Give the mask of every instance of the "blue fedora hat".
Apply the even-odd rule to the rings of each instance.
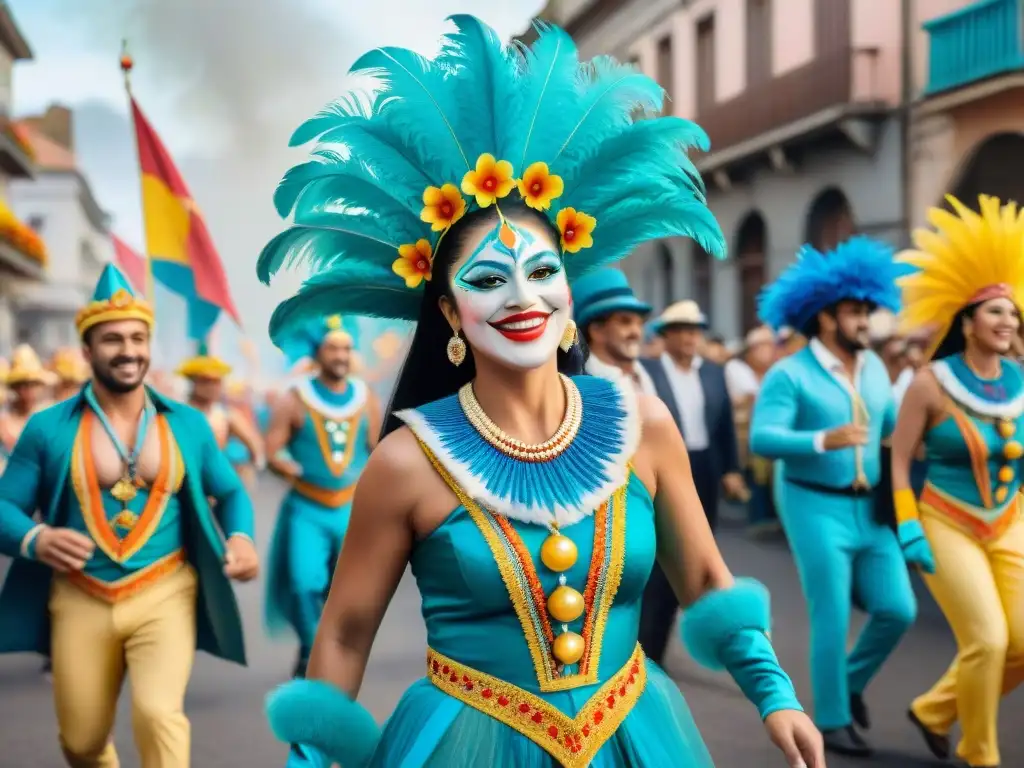
[[[636,298],[624,273],[616,268],[604,268],[587,273],[572,284],[572,293],[574,305],[574,317],[578,326],[584,327],[591,322],[616,312],[628,312],[645,316],[651,312],[652,307]]]

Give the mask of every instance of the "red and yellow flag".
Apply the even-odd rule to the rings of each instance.
[[[128,278],[133,288],[138,292],[143,294],[151,301],[148,271],[145,257],[139,254],[116,235],[111,235],[114,251],[115,263]]]
[[[189,303],[189,336],[196,341],[204,340],[222,310],[241,325],[240,317],[230,294],[227,277],[204,220],[173,160],[132,96],[130,100],[135,128],[142,181],[143,212],[145,221],[146,246],[154,279],[176,294],[181,295]]]

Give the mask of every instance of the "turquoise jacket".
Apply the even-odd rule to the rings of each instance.
[[[840,488],[851,486],[856,478],[856,455],[854,447],[820,452],[821,433],[851,423],[854,417],[852,398],[849,392],[819,361],[809,346],[773,366],[766,375],[755,404],[750,431],[750,449],[757,455],[785,461],[785,476],[791,479]],[[897,411],[888,374],[881,359],[872,352],[865,350],[857,389],[868,413],[868,443],[860,452],[864,475],[872,487],[878,483],[880,475],[880,441],[891,434],[895,425]]]
[[[0,594],[0,653],[19,652],[48,653],[50,641],[48,602],[52,572],[51,568],[20,556],[20,543],[36,523],[32,516],[39,509],[44,523],[58,527],[66,524],[67,506],[64,502],[69,479],[71,453],[85,401],[79,394],[30,417],[4,473],[0,478],[0,554],[15,558]],[[225,547],[217,526],[227,534],[254,535],[254,511],[250,500],[234,470],[218,446],[206,418],[199,411],[149,390],[154,405],[166,418],[184,459],[185,474],[180,496],[186,552],[200,579],[197,600],[197,648],[230,661],[246,664],[241,618],[230,582],[223,572]],[[216,499],[212,511],[208,498]]]

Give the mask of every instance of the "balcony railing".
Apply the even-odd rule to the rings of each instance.
[[[924,95],[930,95],[956,88],[1003,73],[1024,69],[1024,47],[1022,43],[1022,0],[980,0],[948,15],[927,21],[922,26],[930,38],[928,80]]]
[[[698,111],[697,121],[709,135],[713,154],[764,134],[793,124],[834,107],[859,103],[876,105],[882,102],[876,76],[877,48],[847,48],[838,52],[818,57],[809,63],[758,86],[749,88],[734,98]]]

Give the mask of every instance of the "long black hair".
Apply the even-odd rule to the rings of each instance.
[[[963,328],[965,320],[972,319],[983,302],[976,302],[965,307],[958,313],[947,332],[933,354],[931,359],[936,360],[963,352],[966,348],[966,339]]]
[[[475,364],[471,349],[467,346],[466,360],[459,366],[452,365],[446,357],[447,344],[452,335],[452,329],[440,309],[440,298],[452,299],[450,273],[453,265],[463,252],[470,233],[490,224],[497,226],[499,217],[496,207],[491,206],[469,212],[444,235],[433,258],[431,280],[427,282],[414,335],[388,407],[381,434],[382,439],[403,424],[395,415],[397,411],[417,407],[453,394],[475,377]],[[534,223],[543,227],[554,243],[559,243],[560,235],[544,214],[528,207],[519,201],[506,200],[501,203],[501,212],[508,220]],[[587,352],[579,337],[568,353],[558,350],[558,370],[567,375],[582,374]]]

